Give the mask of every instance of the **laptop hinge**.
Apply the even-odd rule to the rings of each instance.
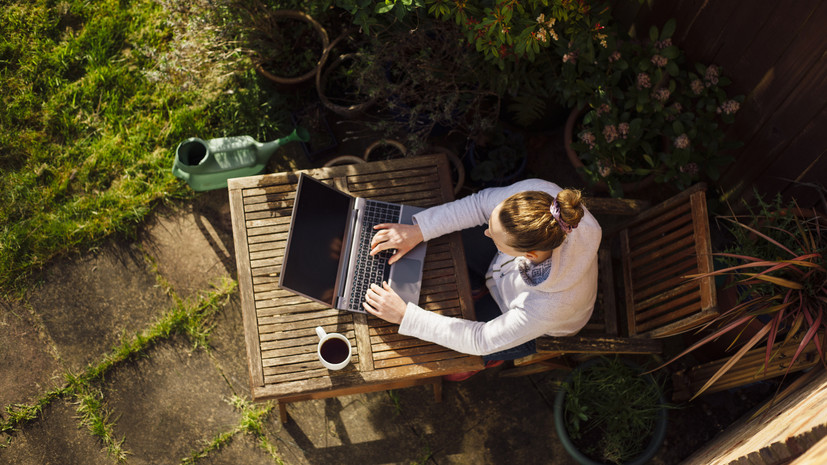
[[[336,289],[335,309],[343,309],[347,308],[347,302],[341,302],[345,299],[349,297],[346,292],[348,288],[349,274],[349,265],[353,247],[352,246],[353,241],[357,239],[358,218],[359,208],[352,208],[342,245]]]

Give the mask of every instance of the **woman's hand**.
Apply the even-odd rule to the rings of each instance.
[[[374,255],[384,250],[396,249],[396,253],[388,260],[388,264],[393,264],[416,246],[423,241],[423,235],[418,225],[411,225],[391,223],[384,223],[374,226],[374,230],[379,230],[372,239],[370,255]]]
[[[400,324],[404,316],[407,305],[397,293],[391,289],[387,282],[383,282],[382,288],[376,284],[371,285],[365,296],[366,301],[363,306],[367,312],[394,324]]]

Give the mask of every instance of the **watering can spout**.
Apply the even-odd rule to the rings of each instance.
[[[227,179],[255,175],[261,173],[265,168],[269,159],[282,144],[295,141],[307,141],[309,137],[308,130],[299,127],[286,136],[270,142],[260,143],[249,136],[236,136],[204,140],[197,138],[190,138],[180,144],[176,150],[175,161],[172,170],[175,176],[185,181],[196,191],[203,191],[227,187]]]
[[[281,146],[287,143],[300,141],[306,143],[309,139],[309,132],[304,127],[296,127],[289,135],[273,141],[259,144],[258,149],[259,158],[263,156],[267,159]]]

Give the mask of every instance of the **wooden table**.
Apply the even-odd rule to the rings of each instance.
[[[252,395],[254,400],[278,399],[282,421],[287,421],[284,403],[427,384],[433,384],[437,401],[441,395],[441,376],[445,374],[482,369],[482,358],[458,353],[443,347],[397,334],[398,326],[368,315],[335,310],[280,288],[278,282],[298,179],[298,171],[232,179],[228,183],[240,296]],[[426,207],[454,200],[449,165],[443,155],[427,155],[396,160],[305,170],[310,175],[356,196]],[[425,309],[446,315],[474,319],[464,254],[459,233],[454,233],[428,242],[420,304]],[[354,348],[353,361],[346,369],[332,372],[323,367],[316,357],[316,326],[346,334]]]

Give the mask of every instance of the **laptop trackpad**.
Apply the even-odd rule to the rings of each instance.
[[[418,303],[421,283],[421,278],[422,262],[414,259],[402,258],[393,265],[391,271],[391,280],[390,285],[402,299],[406,302]]]

